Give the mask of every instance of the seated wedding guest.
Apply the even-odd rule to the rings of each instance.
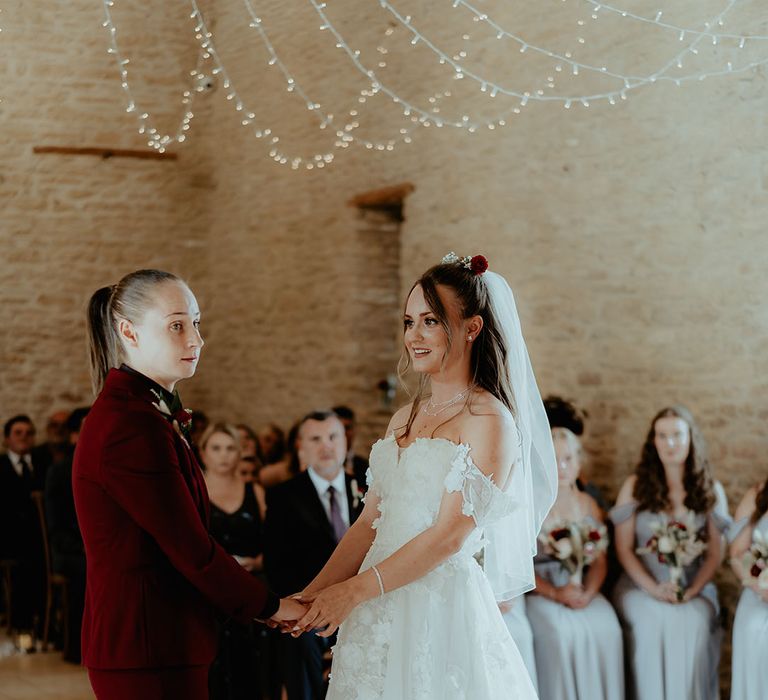
[[[31,454],[35,464],[42,465],[45,469],[52,464],[69,456],[70,449],[66,424],[70,414],[66,411],[55,411],[48,419],[46,425],[46,441],[34,447]]]
[[[82,425],[90,409],[83,407],[75,409],[68,417],[65,426],[69,447],[65,457],[51,465],[47,473],[45,489],[45,509],[53,571],[67,577],[67,619],[64,661],[79,664],[81,660],[80,633],[85,598],[86,562],[83,542],[76,516],[72,486],[72,467],[74,452]]]
[[[248,571],[255,575],[262,571],[262,522],[265,509],[263,488],[255,483],[244,483],[237,471],[240,460],[240,438],[235,428],[225,423],[214,423],[207,428],[200,441],[200,449],[205,468],[205,479],[210,501],[210,532],[214,539]],[[255,688],[260,677],[259,669],[267,666],[265,638],[254,624],[244,625],[230,619],[222,619],[220,625],[220,633],[218,654],[209,671],[209,692],[212,700],[239,700],[256,696]]]
[[[712,579],[722,560],[723,534],[729,523],[724,491],[718,483],[713,483],[703,439],[690,412],[681,405],[662,409],[653,419],[635,473],[625,481],[610,516],[615,524],[616,550],[624,571],[612,595],[626,634],[630,695],[638,700],[678,700],[685,698],[712,700],[719,697],[718,672],[721,636],[717,592]]]
[[[258,454],[262,464],[267,465],[274,464],[283,460],[285,456],[286,444],[285,434],[281,428],[273,423],[271,423],[258,430],[257,437]]]
[[[239,440],[240,454],[242,458],[258,457],[258,441],[257,436],[253,429],[245,424],[241,423],[236,425],[236,429],[238,434]]]
[[[45,562],[42,535],[37,508],[31,496],[33,491],[41,491],[44,485],[45,471],[40,464],[33,461],[31,454],[34,443],[35,429],[31,419],[25,415],[18,415],[9,419],[4,426],[4,445],[8,453],[0,455],[0,559],[14,560],[15,564],[11,569],[11,579],[12,603],[10,627],[18,632],[31,632],[42,623],[45,601]]]
[[[506,625],[519,651],[535,689],[538,689],[538,684],[534,648],[533,633],[526,612],[526,598],[523,594],[509,601],[499,603],[499,607]]]
[[[258,483],[259,479],[258,478],[259,466],[256,457],[253,456],[249,457],[241,457],[238,463],[237,469],[237,473],[241,480],[246,483]]]
[[[576,484],[583,461],[583,451],[578,437],[567,428],[553,428],[552,433],[558,468],[558,492],[556,501],[542,527],[537,555],[534,561],[536,588],[526,599],[528,617],[533,631],[540,700],[621,700],[624,696],[624,666],[622,632],[613,608],[600,592],[606,573],[607,529],[603,526],[601,509],[591,496],[577,488]]]
[[[734,522],[728,533],[729,538],[732,542],[730,550],[731,565],[743,587],[736,612],[733,629],[731,700],[763,700],[768,693],[768,480],[749,489],[736,511]]]
[[[286,441],[286,453],[283,459],[279,462],[262,467],[259,471],[259,482],[267,489],[289,480],[305,470],[307,465],[301,464],[297,446],[299,425],[297,422],[289,431]]]
[[[345,463],[345,471],[355,479],[360,489],[365,491],[367,487],[366,474],[369,466],[369,462],[367,458],[356,454],[354,450],[354,442],[356,434],[356,417],[354,411],[347,406],[339,405],[332,409],[339,417],[344,427],[347,441],[347,453]]]
[[[351,477],[345,474],[343,467],[347,451],[343,426],[334,412],[324,411],[309,414],[298,423],[298,450],[300,461],[308,465],[306,470],[294,478],[267,491],[267,512],[265,525],[264,560],[268,581],[279,596],[299,593],[320,572],[343,535],[362,510],[362,500],[351,492]],[[312,634],[304,634],[298,638],[282,635],[280,660],[282,677],[290,700],[319,700],[325,696],[325,684],[323,676],[323,655],[332,641]]]
[[[581,440],[585,428],[584,423],[588,415],[586,411],[578,409],[572,402],[555,395],[549,395],[543,401],[551,429],[560,427],[568,429]],[[585,475],[581,473],[575,484],[579,490],[585,492],[593,498],[605,514],[609,508],[608,501],[600,489],[596,485],[585,479]]]

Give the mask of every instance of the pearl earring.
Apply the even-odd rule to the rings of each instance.
[[[468,336],[468,341],[470,341],[470,343],[473,339],[473,336],[469,335],[471,336]]]

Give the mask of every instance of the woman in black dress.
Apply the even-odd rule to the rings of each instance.
[[[262,577],[262,523],[265,510],[263,488],[255,483],[244,483],[237,470],[240,458],[239,437],[234,427],[223,423],[215,423],[207,429],[200,442],[201,457],[205,465],[205,477],[211,504],[211,518],[210,531],[215,540],[248,571],[255,576]],[[211,700],[234,700],[263,697],[266,686],[264,678],[268,665],[266,658],[268,632],[253,625],[244,626],[235,621],[222,619],[219,652],[208,674]]]

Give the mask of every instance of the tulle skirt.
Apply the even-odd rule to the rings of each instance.
[[[473,558],[464,554],[450,559],[419,580],[359,605],[342,625],[334,651],[328,700],[535,700],[537,696],[519,652],[507,629],[483,571]],[[374,545],[360,570],[366,569],[381,560]]]

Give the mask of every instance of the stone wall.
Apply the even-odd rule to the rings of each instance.
[[[363,451],[388,421],[375,385],[396,365],[398,321],[403,296],[416,276],[448,251],[485,254],[515,289],[531,356],[543,392],[562,392],[587,410],[591,477],[612,496],[633,467],[653,413],[668,403],[684,402],[698,418],[710,448],[713,466],[735,506],[746,488],[765,475],[768,349],[764,233],[768,147],[764,69],[727,79],[645,88],[615,107],[530,105],[504,129],[471,134],[446,128],[423,129],[393,152],[349,148],[325,171],[293,171],[268,159],[269,145],[242,126],[222,87],[199,97],[190,137],[175,162],[32,155],[33,145],[144,147],[125,106],[97,4],[79,0],[14,1],[3,6],[0,123],[2,241],[0,309],[3,415],[28,410],[40,423],[51,409],[72,407],[89,399],[82,312],[90,291],[139,266],[161,266],[185,274],[200,298],[207,344],[198,376],[183,389],[187,402],[218,418],[287,425],[308,409],[345,401],[361,411]],[[272,126],[288,154],[324,153],[333,140],[272,68],[240,5],[202,5],[210,15],[222,58],[262,124]],[[359,103],[360,80],[306,7],[274,2],[261,9],[276,45],[323,106],[339,114],[359,109],[362,135],[398,134],[392,104],[378,96]],[[178,98],[196,58],[184,5],[153,2],[140,6],[116,3],[115,14],[141,100],[169,130],[181,114]],[[340,23],[361,47],[389,46],[387,75],[410,97],[453,89],[454,96],[440,99],[445,114],[461,114],[474,103],[421,48],[411,50],[401,29],[388,38],[380,8],[356,6]],[[407,181],[415,184],[401,227],[365,218],[347,201],[358,193]],[[612,23],[594,46],[646,67],[661,54],[633,24]],[[557,34],[540,8],[531,4],[512,19],[531,37],[553,42]],[[430,14],[436,37],[450,41],[467,16]],[[538,73],[520,60],[503,78],[526,83]],[[492,40],[483,40],[477,51],[490,62],[497,55]],[[412,1],[417,18],[426,6]]]

